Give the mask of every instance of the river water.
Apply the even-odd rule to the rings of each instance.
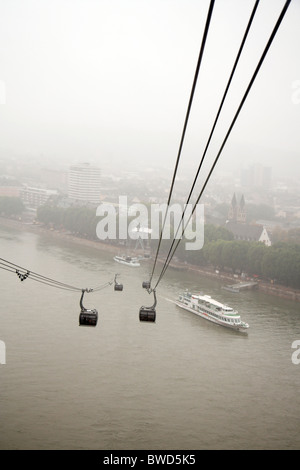
[[[46,276],[84,288],[101,285],[118,273],[125,290],[116,293],[112,287],[86,295],[84,305],[88,308],[97,308],[99,315],[97,328],[82,328],[78,326],[80,295],[34,282],[29,278],[21,282],[15,274],[0,270],[1,311],[0,316],[0,339],[6,346],[6,363],[0,365],[0,449],[101,449],[105,450],[146,449],[296,449],[300,447],[300,365],[292,363],[292,343],[300,338],[299,304],[253,291],[235,294],[222,290],[220,282],[170,268],[159,286],[156,324],[139,323],[139,307],[153,304],[153,299],[141,286],[142,281],[148,279],[152,264],[145,261],[140,268],[131,268],[114,263],[112,254],[39,234],[22,232],[2,227],[0,231],[1,257]],[[213,324],[179,308],[171,302],[182,288],[204,292],[238,309],[243,319],[250,324],[249,335],[244,335]]]

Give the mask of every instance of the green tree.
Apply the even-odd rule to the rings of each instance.
[[[206,224],[204,228],[204,240],[210,242],[210,241],[223,240],[233,240],[233,235],[230,231],[223,227],[215,226],[211,224]]]
[[[225,240],[218,240],[210,242],[204,244],[203,251],[204,257],[207,263],[212,264],[215,268],[219,266],[222,270],[224,268],[222,253],[224,246],[227,243],[223,241]]]
[[[15,216],[19,215],[24,211],[24,207],[23,203],[20,198],[14,197],[0,197],[0,215],[1,213],[7,216]]]
[[[262,243],[258,242],[251,242],[249,246],[248,252],[247,271],[251,274],[261,275],[262,273],[262,260],[265,253],[269,248],[270,247],[268,247]]]
[[[266,278],[274,279],[276,277],[277,271],[277,266],[278,254],[274,248],[270,246],[270,249],[264,254],[261,265],[262,273],[263,277]]]

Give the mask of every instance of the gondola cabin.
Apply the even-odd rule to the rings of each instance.
[[[154,295],[154,303],[152,306],[148,307],[142,306],[140,309],[139,314],[139,318],[141,322],[150,322],[154,323],[156,319],[156,309],[155,309],[157,302],[156,293],[155,289],[152,291]],[[145,283],[146,285],[146,282],[143,282],[143,288]],[[147,284],[148,286],[148,281]]]
[[[94,327],[97,325],[98,317],[98,311],[95,309],[90,309],[92,310],[86,309],[82,309],[79,316],[79,326],[90,326]]]
[[[139,318],[141,322],[153,322],[153,324],[156,320],[156,312],[155,308],[142,306],[140,309],[139,314]]]
[[[123,284],[115,283],[114,290],[117,291],[123,291]]]
[[[86,309],[83,305],[83,298],[86,291],[87,290],[82,290],[82,293],[80,301],[80,307],[81,309],[79,317],[79,326],[90,326],[94,327],[97,325],[98,317],[98,311],[95,309]]]

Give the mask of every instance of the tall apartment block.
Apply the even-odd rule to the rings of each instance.
[[[68,191],[68,197],[73,200],[82,201],[93,203],[100,203],[101,173],[100,167],[93,166],[88,163],[81,163],[83,164],[72,165],[69,170]]]

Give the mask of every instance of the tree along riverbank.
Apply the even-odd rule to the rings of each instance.
[[[88,247],[102,251],[110,252],[115,255],[127,248],[119,245],[115,245],[101,241],[90,240],[86,238],[80,237],[66,231],[50,229],[41,224],[28,223],[15,219],[0,217],[0,226],[13,228],[19,230],[32,232],[38,234],[43,234],[58,239],[72,242],[79,245]],[[196,266],[185,262],[181,262],[173,258],[169,265],[173,269],[185,270],[197,274],[224,281],[224,285],[237,283],[245,280],[238,276],[228,272],[217,270],[208,266]],[[258,290],[268,294],[295,301],[300,302],[300,290],[273,283],[258,279],[247,278],[246,280],[250,280],[255,281]],[[142,254],[142,250],[135,250],[135,255]],[[158,258],[158,263],[164,263],[165,259]]]

